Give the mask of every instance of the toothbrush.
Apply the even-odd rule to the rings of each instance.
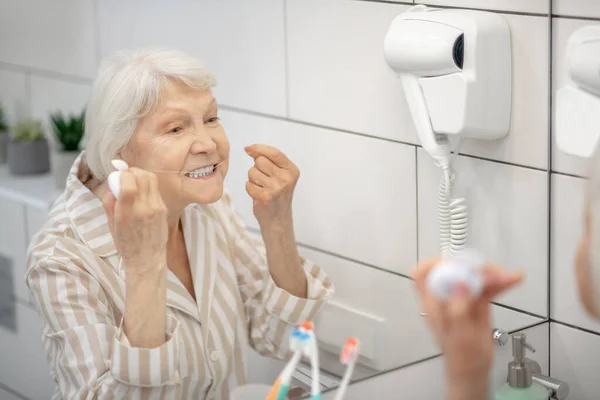
[[[277,400],[286,400],[292,375],[303,354],[308,354],[308,347],[310,344],[310,332],[307,328],[312,329],[312,326],[304,323],[299,328],[292,331],[290,339],[290,349],[294,352],[291,359],[285,367],[276,381],[268,398],[273,398]],[[273,397],[273,393],[277,393],[277,397]]]
[[[321,400],[320,385],[320,375],[319,360],[318,347],[314,330],[309,331],[310,336],[309,342],[310,342],[308,347],[309,351],[308,357],[310,358],[311,364],[312,381],[311,394],[311,400]],[[312,322],[311,325],[312,328]]]
[[[335,397],[334,400],[342,400],[344,396],[350,381],[358,356],[360,344],[359,340],[355,338],[348,338],[342,351],[340,357],[340,362],[347,367],[342,380]]]
[[[108,184],[112,194],[117,198],[119,197],[120,189],[120,178],[121,172],[129,170],[128,164],[124,161],[119,159],[111,160],[111,163],[116,170],[110,173],[108,177]],[[150,172],[157,173],[169,173],[182,174],[182,171],[162,170],[153,170]],[[226,159],[215,165],[215,169],[216,168],[227,161],[229,159]]]

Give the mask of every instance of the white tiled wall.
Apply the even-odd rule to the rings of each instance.
[[[32,0],[5,0],[0,3],[0,95],[12,123],[27,115],[44,118],[57,108],[78,113],[85,104],[99,60],[117,49],[147,46],[168,46],[183,49],[203,60],[217,75],[216,96],[223,109],[221,117],[232,142],[231,171],[227,185],[250,228],[257,228],[244,187],[249,161],[241,146],[261,141],[281,148],[303,171],[295,196],[296,231],[303,253],[325,266],[338,286],[336,301],[386,321],[380,344],[391,346],[383,360],[385,367],[413,362],[438,353],[419,316],[410,281],[406,278],[417,259],[437,253],[436,197],[439,173],[419,144],[400,84],[383,61],[382,40],[391,20],[412,5],[412,1],[301,0],[257,0],[252,2],[205,0],[142,1],[92,0],[58,0],[48,3]],[[552,0],[431,0],[426,4],[498,11],[511,27],[513,54],[513,100],[511,130],[507,139],[493,143],[466,141],[457,160],[457,195],[465,195],[470,206],[471,240],[491,258],[511,268],[525,269],[527,283],[498,301],[493,317],[497,327],[509,330],[536,323],[547,316],[548,281],[551,277],[551,316],[555,321],[550,347],[545,325],[528,331],[543,363],[549,349],[566,353],[574,366],[552,358],[552,371],[567,379],[579,380],[581,365],[590,365],[593,352],[585,351],[588,341],[593,347],[597,336],[557,324],[566,323],[600,333],[600,325],[587,317],[579,306],[570,264],[580,226],[582,180],[561,174],[584,175],[583,163],[553,151],[549,166],[549,95],[567,79],[562,57],[569,33],[581,25],[600,22],[600,11],[597,0],[553,0],[552,32],[548,13]],[[361,398],[384,386],[392,398],[440,399],[443,388],[441,359],[435,359],[355,385],[354,398]],[[502,348],[494,368],[495,383],[502,381],[510,351]],[[42,223],[44,211],[24,209],[31,218],[27,232]],[[252,371],[252,380],[269,379],[280,366],[266,363],[264,376]],[[593,383],[578,382],[577,390],[592,399]],[[40,398],[34,388],[10,387],[32,399]],[[37,316],[24,312],[28,325],[32,331]],[[0,368],[0,384],[13,377]],[[440,385],[422,385],[414,382],[430,381],[434,376]],[[548,188],[548,168],[556,172]],[[554,87],[549,88],[550,60]],[[551,188],[552,211],[548,209]],[[16,294],[24,301],[22,288]],[[585,339],[566,340],[577,335]]]
[[[600,390],[600,381],[597,374],[600,369],[600,336],[561,325],[557,323],[551,323],[551,366],[552,376],[565,381],[569,383],[570,387],[569,399],[586,400],[595,400],[599,398]]]
[[[370,398],[376,393],[377,399],[386,400],[408,399],[413,400],[423,400],[444,399],[446,384],[444,372],[443,358],[439,357],[409,367],[386,373],[371,379],[357,383],[351,386],[347,394],[346,400],[360,400]],[[548,324],[544,323],[538,326],[521,331],[527,335],[527,340],[536,350],[535,354],[527,354],[528,358],[535,360],[540,366],[543,374],[548,374],[548,355],[549,347]],[[490,373],[490,399],[493,399],[493,392],[506,381],[506,372],[508,363],[512,360],[512,352],[510,347],[506,346],[497,349],[492,371]],[[330,400],[334,398],[335,390],[323,395],[324,400]],[[575,399],[579,400],[579,397],[568,397]]]
[[[469,208],[470,237],[473,246],[480,249],[493,260],[511,269],[523,269],[529,276],[522,285],[499,300],[503,304],[529,311],[538,315],[547,315],[548,244],[547,239],[548,221],[547,172],[497,163],[463,156],[459,156],[455,163],[456,175],[455,197],[466,197]],[[418,154],[419,206],[419,258],[430,257],[439,253],[437,222],[438,181],[441,175],[439,169],[434,166],[424,149],[419,149]]]
[[[285,116],[286,111],[284,2],[280,0],[257,0],[249,1],[227,0],[210,0],[196,1],[192,0],[154,1],[136,0],[124,2],[117,0],[98,0],[99,39],[102,57],[118,49],[152,46],[167,46],[182,49],[203,60],[209,68],[217,73],[218,85],[216,96],[220,103],[273,115]]]
[[[553,320],[551,331],[551,372],[553,377],[567,381],[572,389],[569,398],[585,400],[598,399],[600,391],[597,376],[594,372],[598,370],[598,361],[600,354],[600,321],[590,318],[581,306],[577,289],[573,265],[578,241],[583,229],[583,216],[585,200],[586,180],[571,175],[587,177],[587,161],[561,153],[557,148],[553,139],[552,156],[552,164],[551,205],[551,316]],[[569,36],[580,27],[593,24],[600,25],[600,3],[594,0],[553,0],[553,11],[556,16],[552,20],[552,59],[553,93],[569,82],[564,56]],[[565,16],[574,16],[579,18],[573,19]]]

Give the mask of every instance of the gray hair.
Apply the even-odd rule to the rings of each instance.
[[[215,86],[215,78],[199,61],[184,52],[168,49],[146,49],[133,51],[120,51],[109,57],[102,65],[95,81],[86,110],[85,131],[86,162],[94,176],[104,181],[112,169],[110,163],[129,141],[136,128],[139,119],[153,111],[159,102],[163,89],[173,80],[178,80],[195,89],[205,90]]]

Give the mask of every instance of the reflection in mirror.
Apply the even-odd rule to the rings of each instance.
[[[122,156],[132,165],[163,171],[195,169],[190,176],[160,175],[161,198],[171,205],[184,198],[191,203],[212,203],[214,193],[207,189],[201,168],[228,160],[220,171],[234,208],[252,236],[273,244],[279,238],[267,215],[254,207],[262,200],[246,192],[250,172],[260,161],[246,146],[264,143],[280,151],[300,172],[291,175],[293,236],[309,273],[308,297],[330,296],[315,315],[304,301],[293,261],[272,275],[275,285],[262,285],[261,300],[283,288],[295,296],[269,296],[264,309],[251,317],[236,309],[249,299],[238,286],[247,281],[252,260],[262,257],[254,239],[243,243],[254,257],[240,257],[228,264],[235,256],[243,228],[230,236],[231,220],[217,222],[222,210],[201,214],[213,221],[215,257],[207,259],[203,240],[190,241],[194,226],[204,229],[202,217],[182,226],[185,250],[191,269],[174,268],[167,276],[169,311],[179,319],[178,344],[199,354],[180,358],[177,373],[184,386],[196,378],[197,383],[188,387],[189,396],[227,398],[222,388],[245,366],[248,383],[272,386],[286,366],[289,332],[305,319],[312,319],[318,349],[320,376],[316,387],[332,400],[347,369],[339,356],[348,337],[358,338],[360,350],[346,398],[365,398],[355,393],[373,393],[382,380],[391,382],[389,394],[403,390],[406,398],[443,398],[444,378],[440,350],[422,315],[411,274],[418,260],[436,256],[453,246],[471,246],[508,269],[525,269],[526,282],[492,304],[493,328],[509,334],[524,331],[538,352],[532,356],[548,374],[549,262],[548,226],[554,226],[548,211],[549,29],[548,1],[515,2],[440,0],[428,1],[444,13],[402,2],[333,0],[196,1],[156,2],[104,0],[29,5],[32,1],[9,0],[0,5],[3,37],[13,37],[17,46],[0,46],[0,98],[9,135],[0,134],[0,161],[5,142],[17,142],[13,128],[23,121],[28,122],[19,129],[20,149],[32,157],[17,159],[33,169],[47,141],[51,170],[30,175],[17,175],[6,162],[0,166],[0,358],[24,360],[18,364],[0,364],[0,399],[5,386],[20,399],[36,400],[75,385],[60,384],[61,374],[51,373],[40,328],[59,315],[43,315],[41,307],[52,299],[52,288],[65,289],[67,280],[85,272],[92,296],[80,294],[69,299],[100,299],[103,290],[110,308],[110,329],[99,336],[113,337],[122,318],[127,271],[120,268],[120,256],[104,247],[113,240],[94,186],[79,185],[68,200],[63,197],[70,169],[81,150],[99,149],[104,143],[81,137],[82,110],[91,104],[90,94],[101,61],[118,50],[162,46],[183,51],[203,62],[218,81],[212,93],[218,102],[218,115],[205,90],[202,95],[181,86],[160,92],[159,103],[171,100],[180,109],[195,104],[188,116],[159,127],[161,121],[146,119],[136,151]],[[66,251],[66,237],[99,251],[92,261],[73,249],[68,250],[72,272],[47,285],[41,272],[26,287],[27,247],[47,252],[45,240],[57,240],[56,252]],[[411,37],[432,38],[430,28],[419,26],[420,37],[402,24],[394,40],[394,23],[411,17],[448,18],[451,27],[437,33],[451,36],[445,47],[433,40],[428,48],[410,42]],[[462,7],[479,8],[469,17],[498,27],[505,42],[478,47],[486,52],[470,57],[474,41],[487,39],[461,26]],[[290,398],[308,397],[314,385],[310,360],[304,356],[290,375]],[[569,291],[555,291],[556,319],[596,331],[580,314],[567,312],[577,306]],[[459,198],[469,222],[454,220],[450,227],[454,242],[444,244],[439,229],[445,222],[440,201]],[[579,19],[557,18],[554,80],[565,75],[558,53]],[[504,383],[511,354],[510,343],[498,346],[492,385]],[[248,345],[235,347],[249,336],[238,329],[247,322],[273,318],[250,336],[265,358]],[[480,112],[466,115],[464,97],[447,95],[443,89],[475,93]],[[496,75],[494,96],[476,91],[488,74]],[[553,269],[563,280],[571,254],[559,248],[560,268]],[[573,204],[562,197],[551,215],[560,219]],[[386,55],[386,39],[401,47],[402,58]],[[441,168],[435,149],[445,152],[454,174]],[[234,291],[203,290],[222,281],[233,283]],[[60,209],[61,205],[86,216],[80,223]],[[419,56],[429,54],[436,65],[423,65]],[[143,74],[137,74],[127,90],[142,84]],[[563,176],[556,177],[562,187],[576,187]],[[199,126],[194,146],[187,130]],[[284,350],[277,352],[268,340],[275,337]],[[68,311],[62,326],[74,324]],[[111,109],[117,114],[133,102]],[[559,172],[578,174],[576,166]],[[100,305],[87,310],[88,315],[104,308]],[[59,211],[47,215],[56,200]],[[169,135],[152,136],[163,127]],[[421,388],[424,378],[436,384]],[[96,168],[111,161],[97,159]],[[174,184],[188,178],[189,186]],[[83,179],[85,168],[74,179]],[[97,120],[109,121],[110,113]]]

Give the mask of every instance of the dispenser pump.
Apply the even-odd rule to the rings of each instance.
[[[525,356],[526,348],[535,353],[535,349],[530,344],[526,342],[526,335],[522,333],[517,333],[512,336],[512,351],[514,360],[508,364],[508,383],[511,388],[529,388],[532,384],[532,372],[531,365]]]

